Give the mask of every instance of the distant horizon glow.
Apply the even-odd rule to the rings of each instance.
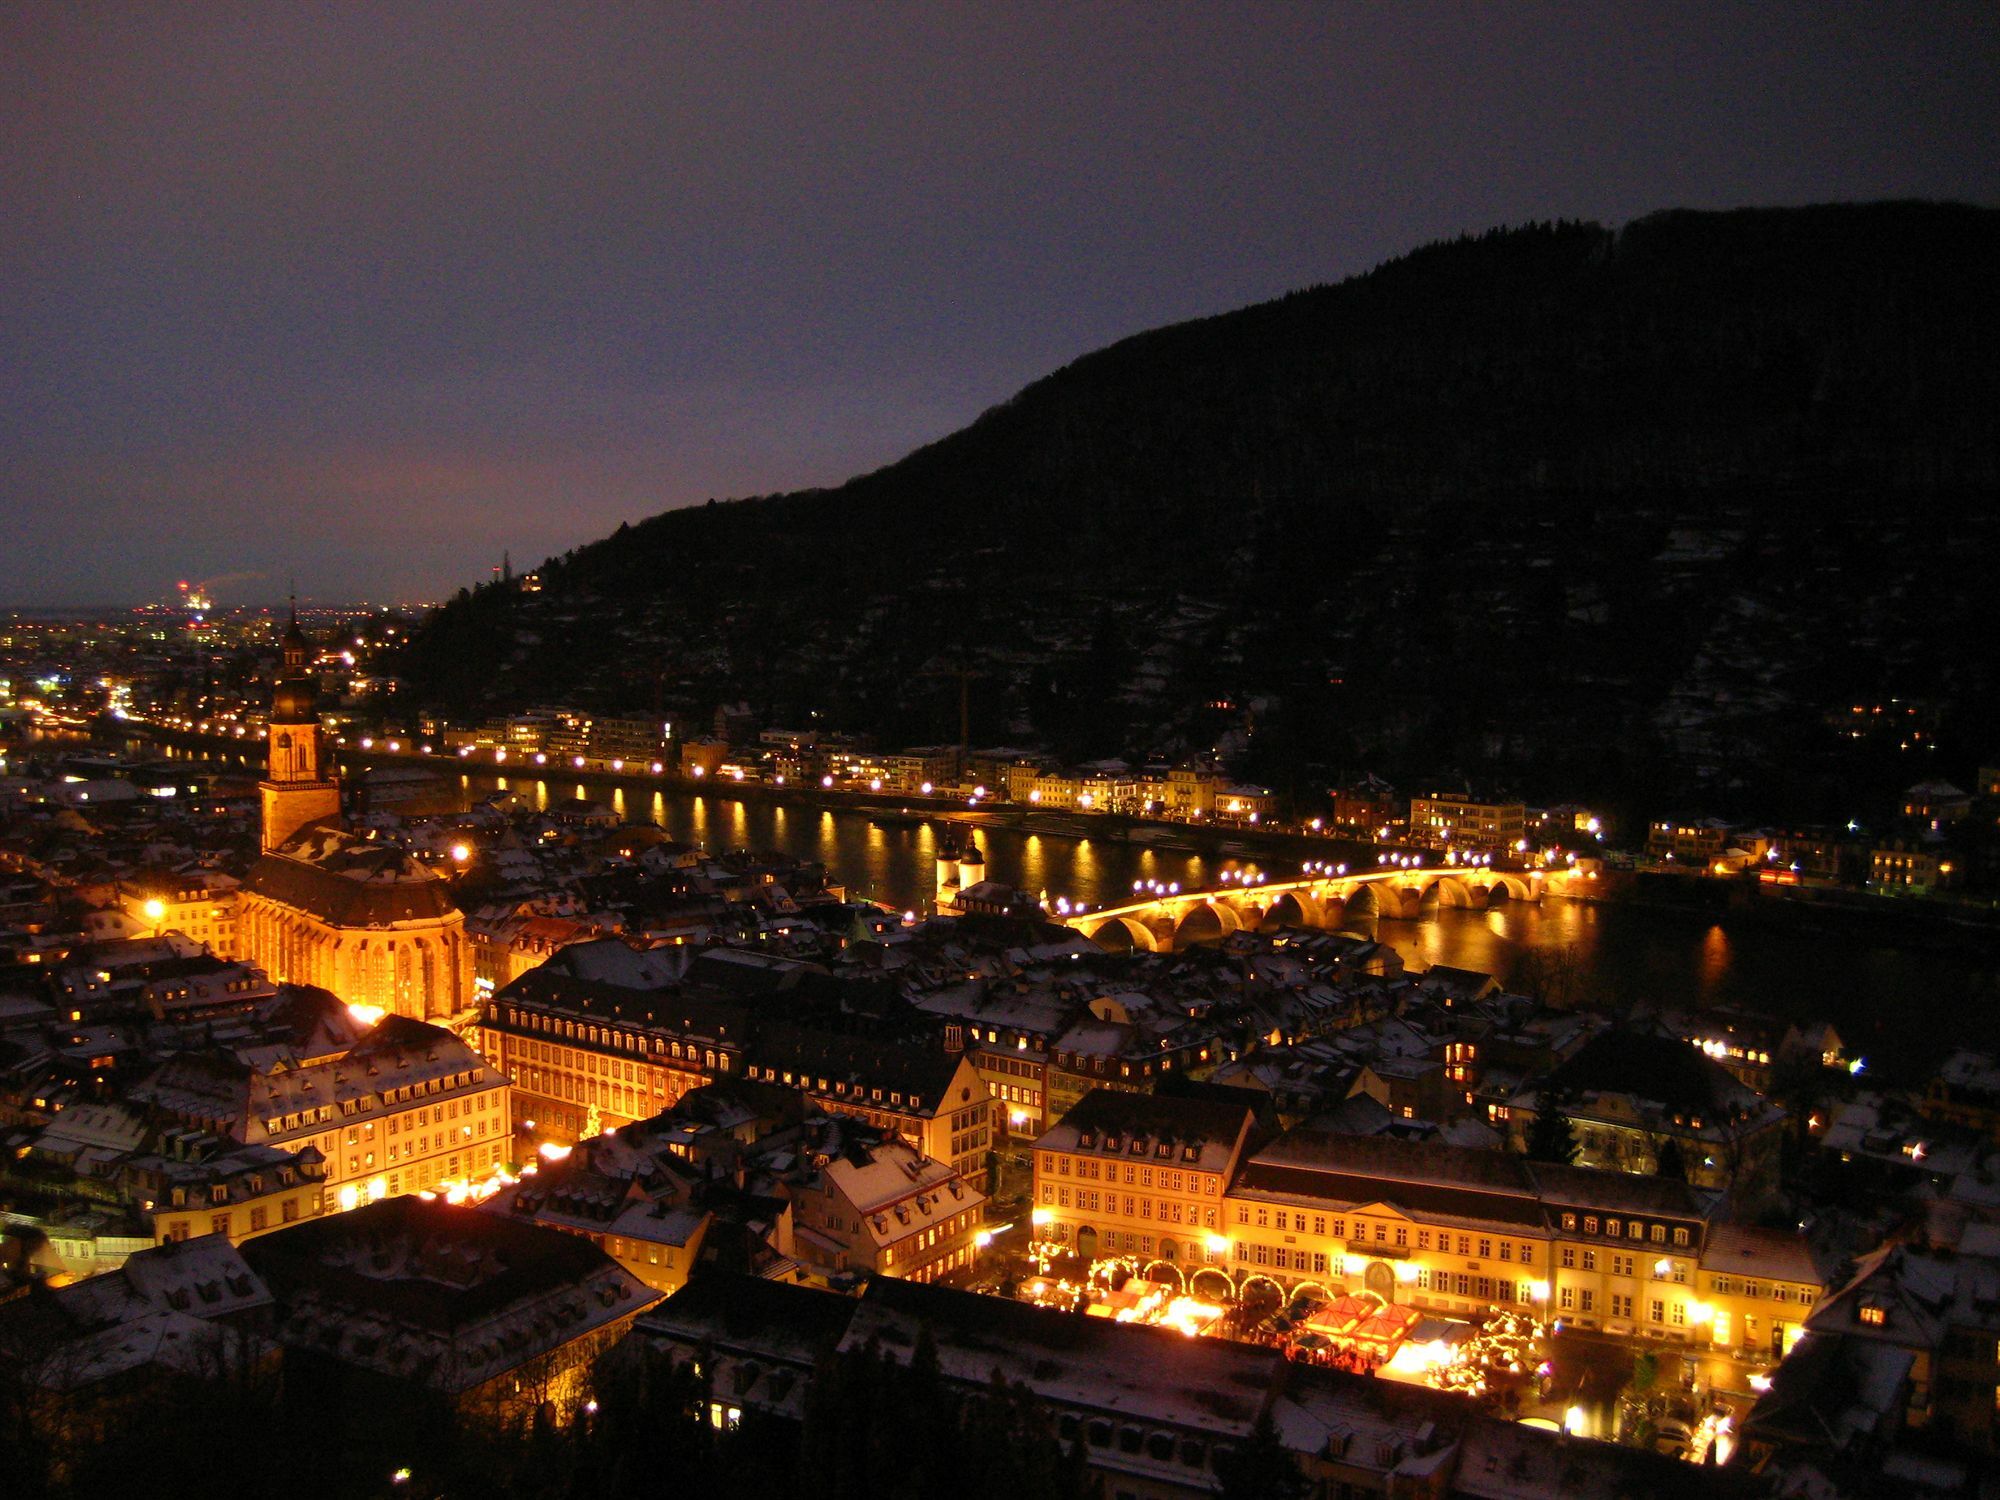
[[[1122,337],[1351,276],[1430,241],[1543,218],[1623,223],[1658,210],[1922,196],[2000,203],[2000,9],[1792,1],[1728,11],[1612,4],[1581,12],[1327,5],[1240,12],[1112,4],[1066,13],[1013,5],[818,15],[714,8],[521,12],[471,28],[445,10],[361,0],[336,10],[130,11],[113,23],[66,6],[0,12],[0,344],[0,601],[89,611],[172,598],[178,581],[209,581],[220,607],[282,597],[443,600],[511,558],[517,572],[663,510],[714,499],[839,484],[949,434],[1034,380]]]

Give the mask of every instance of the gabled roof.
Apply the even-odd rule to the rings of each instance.
[[[242,890],[317,917],[332,927],[388,927],[403,921],[441,921],[458,914],[450,886],[400,849],[358,838],[339,830],[313,824],[276,851],[264,855],[251,866]]]

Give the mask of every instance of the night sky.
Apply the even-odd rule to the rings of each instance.
[[[1426,240],[1528,219],[1573,216],[1617,223],[1655,209],[1914,196],[2000,201],[2000,6],[1982,4],[1336,5],[628,5],[573,14],[570,5],[177,4],[9,4],[0,15],[0,604],[112,603],[164,596],[177,578],[218,579],[221,603],[279,598],[289,574],[317,600],[438,598],[511,554],[519,567],[670,505],[839,481],[953,429],[1038,375],[1127,333],[1349,275]]]

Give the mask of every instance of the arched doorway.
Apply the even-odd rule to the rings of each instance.
[[[1191,1295],[1209,1296],[1223,1302],[1233,1300],[1235,1293],[1235,1287],[1227,1272],[1217,1267],[1205,1266],[1193,1272],[1188,1281],[1188,1290]]]
[[[1085,1225],[1078,1228],[1076,1240],[1077,1254],[1087,1263],[1095,1261],[1098,1244],[1098,1233],[1093,1226]]]
[[[1393,1268],[1385,1261],[1375,1260],[1368,1265],[1364,1274],[1364,1284],[1367,1290],[1376,1296],[1386,1305],[1395,1302],[1396,1283]]]

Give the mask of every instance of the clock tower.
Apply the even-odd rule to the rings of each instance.
[[[308,644],[298,625],[295,606],[282,641],[283,666],[269,715],[267,776],[259,783],[262,808],[262,849],[268,852],[281,846],[307,825],[340,818],[340,788],[326,764],[326,753],[317,711],[317,686],[307,668]]]

